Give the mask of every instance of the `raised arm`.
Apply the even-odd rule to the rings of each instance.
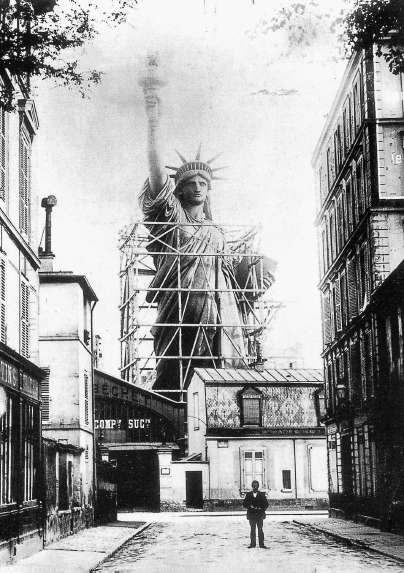
[[[143,90],[145,95],[146,112],[148,119],[148,141],[147,148],[149,171],[150,192],[153,198],[156,197],[166,182],[167,176],[162,156],[161,139],[161,110],[162,108],[160,94],[160,86],[149,86],[145,85]]]

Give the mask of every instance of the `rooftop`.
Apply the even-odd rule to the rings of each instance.
[[[287,383],[307,385],[312,384],[318,385],[324,382],[323,369],[266,369],[261,372],[253,369],[233,369],[195,368],[195,372],[200,378],[206,382],[227,383],[279,383],[283,384]]]

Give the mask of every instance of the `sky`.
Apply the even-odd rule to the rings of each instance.
[[[268,23],[277,10],[292,4],[284,0],[200,0],[140,0],[127,23],[114,28],[101,25],[96,39],[77,54],[81,66],[103,71],[102,83],[92,88],[89,98],[84,99],[75,91],[40,81],[34,92],[40,126],[35,142],[37,154],[39,198],[55,194],[58,202],[52,214],[52,249],[55,254],[54,269],[86,275],[99,299],[94,316],[95,333],[102,337],[103,370],[118,376],[120,361],[119,336],[119,231],[138,218],[137,196],[147,175],[146,148],[147,126],[142,89],[138,84],[147,54],[158,52],[160,65],[167,82],[162,94],[164,105],[163,130],[166,165],[180,165],[174,149],[178,149],[186,158],[193,158],[202,142],[202,160],[223,152],[216,165],[228,165],[226,172],[227,181],[217,181],[212,192],[212,210],[215,222],[261,225],[261,251],[278,262],[276,281],[267,298],[284,303],[272,323],[266,346],[266,355],[276,355],[291,347],[298,352],[307,368],[321,368],[321,316],[318,289],[318,251],[315,225],[316,207],[315,183],[311,159],[346,66],[346,61],[335,56],[335,39],[327,28],[328,17],[347,4],[344,0],[320,0],[317,10],[324,18],[303,15],[294,30],[268,31]]]

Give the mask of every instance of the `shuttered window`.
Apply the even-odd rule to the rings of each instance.
[[[88,380],[88,376],[87,372],[84,372],[84,404],[85,420],[85,424],[88,425],[89,423],[89,395]]]
[[[251,489],[251,483],[255,480],[259,482],[261,489],[267,489],[265,463],[266,465],[266,449],[252,449],[240,448],[241,474],[241,491],[247,491]]]
[[[4,259],[0,257],[0,341],[5,344],[6,342],[6,263]]]
[[[324,345],[328,345],[331,341],[332,337],[332,329],[333,329],[332,325],[331,310],[332,312],[331,305],[331,294],[329,288],[323,293],[322,298],[323,324],[323,329]]]
[[[334,299],[335,321],[335,325],[336,331],[342,331],[342,325],[341,302],[341,292],[340,281],[338,277],[334,283]]]
[[[20,196],[20,228],[21,232],[27,235],[29,234],[30,219],[29,221],[30,204],[29,206],[30,198],[29,180],[30,172],[30,139],[25,127],[22,126],[20,134],[19,174]]]
[[[6,199],[6,114],[4,109],[0,108],[0,200],[5,201]]]
[[[49,386],[50,374],[50,368],[44,368],[45,376],[41,383],[41,390],[42,412],[42,423],[46,423],[50,422],[50,390]]]
[[[348,260],[347,267],[348,296],[349,321],[358,315],[358,297],[357,286],[356,263],[356,258],[354,257],[350,260]]]
[[[347,288],[347,283],[345,270],[341,272],[340,282],[341,298],[341,314],[343,328],[347,325],[348,321],[348,311]]]
[[[21,345],[21,353],[25,358],[29,358],[29,287],[25,282],[21,282]]]
[[[261,394],[257,391],[251,388],[244,391],[241,396],[242,406],[242,421],[243,425],[260,425],[261,421]]]

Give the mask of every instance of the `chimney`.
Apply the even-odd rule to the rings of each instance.
[[[46,215],[45,232],[45,249],[39,246],[39,257],[41,261],[41,272],[53,272],[53,260],[55,256],[52,252],[51,245],[51,215],[53,207],[56,206],[57,202],[56,197],[51,195],[46,198],[43,198],[41,202],[41,207],[45,208]]]

